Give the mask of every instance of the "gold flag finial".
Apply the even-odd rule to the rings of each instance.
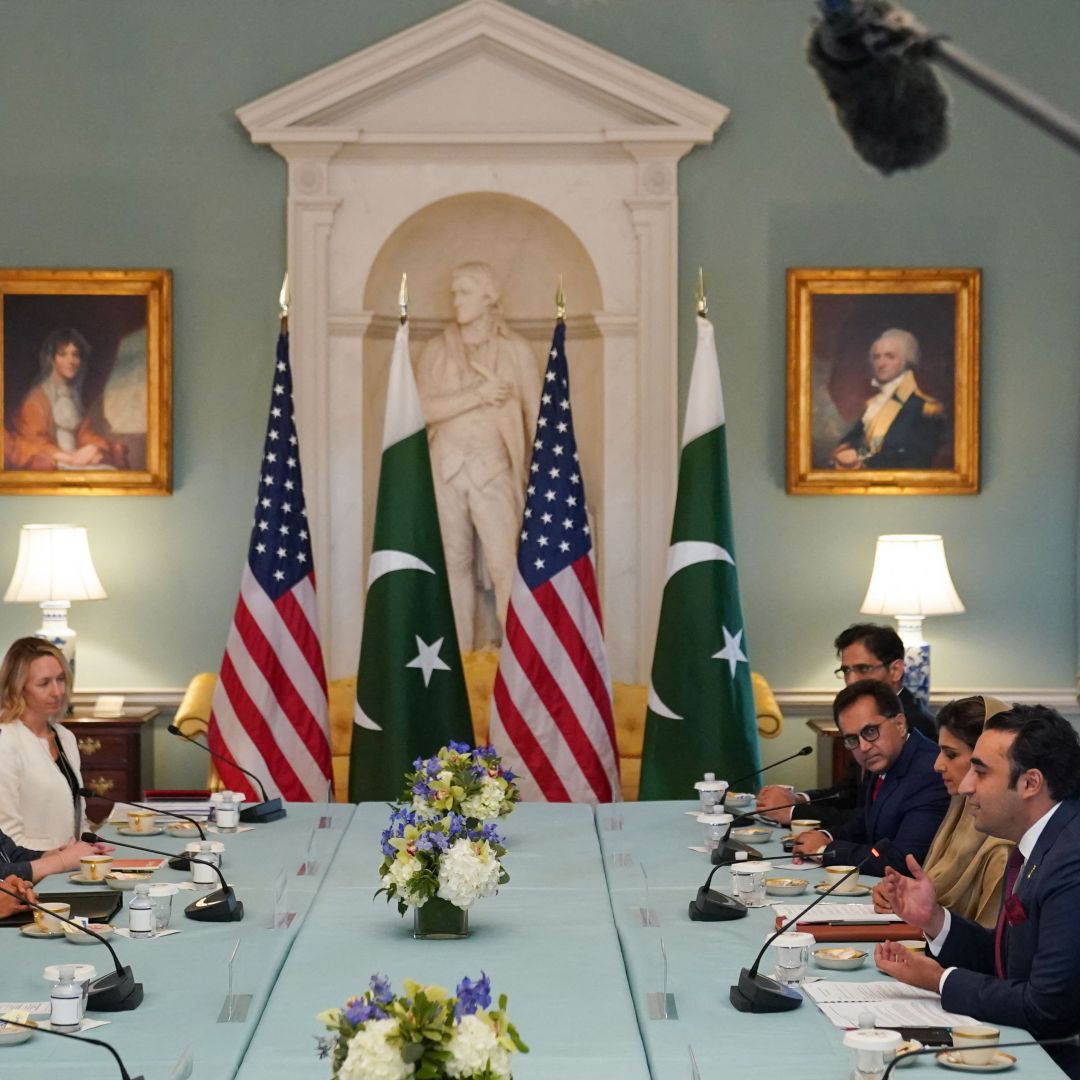
[[[705,292],[703,270],[699,265],[696,289],[696,311],[697,315],[704,318],[708,316],[708,309],[707,300]]]
[[[284,275],[278,299],[279,307],[279,317],[283,324],[287,326],[287,321],[289,312],[290,298],[288,280],[288,271]]]
[[[565,298],[562,275],[560,274],[558,279],[558,283],[555,297],[556,315],[557,320],[564,321],[566,312]]]
[[[409,300],[407,278],[407,273],[403,272],[402,274],[398,297],[399,317],[401,324],[406,323],[408,318],[408,308]]]

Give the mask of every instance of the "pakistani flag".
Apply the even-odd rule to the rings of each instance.
[[[730,508],[724,407],[713,328],[708,319],[698,317],[698,338],[685,417],[676,504],[647,709],[640,792],[640,799],[690,798],[693,784],[707,770],[730,780],[752,773],[760,764],[748,649],[741,611]]]
[[[450,740],[473,743],[472,725],[450,596],[437,512],[424,419],[409,356],[408,327],[403,323],[397,332],[389,376],[380,477],[357,681],[357,703],[351,751],[349,793],[351,802],[396,799],[413,759],[432,755]]]

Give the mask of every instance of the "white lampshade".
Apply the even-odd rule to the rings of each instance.
[[[53,524],[30,524],[22,527],[15,571],[3,599],[10,602],[75,601],[104,599],[107,595],[98,577],[91,558],[86,528],[77,526]]]
[[[860,610],[863,614],[924,616],[964,612],[965,608],[956,591],[948,569],[942,536],[938,535],[883,535],[878,537],[874,565],[868,589]]]

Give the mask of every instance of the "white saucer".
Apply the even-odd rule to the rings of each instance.
[[[990,1063],[977,1065],[967,1063],[954,1058],[955,1051],[951,1049],[946,1049],[935,1054],[935,1059],[938,1064],[944,1067],[960,1071],[975,1072],[1000,1072],[1013,1067],[1016,1063],[1016,1057],[1002,1051],[996,1051]]]
[[[101,943],[98,938],[73,928],[65,932],[66,937],[69,943],[82,946]],[[95,928],[100,937],[107,940],[115,934],[115,928],[110,924],[98,924]]]
[[[86,878],[81,871],[77,871],[68,876],[69,882],[79,885],[86,886],[106,886],[105,878],[95,879]]]
[[[123,836],[132,837],[137,837],[141,836],[148,837],[159,835],[164,832],[164,828],[158,824],[148,829],[136,830],[128,826],[117,826],[117,832]]]
[[[36,923],[29,923],[20,927],[20,933],[28,937],[42,939],[56,938],[64,936],[64,930],[53,931],[40,929]]]
[[[870,894],[872,890],[870,886],[860,885],[855,888],[844,891],[836,891],[831,894],[838,899],[846,897],[862,897]],[[819,893],[824,893],[828,891],[830,887],[829,882],[822,882],[814,886],[814,890]]]
[[[7,1025],[2,1021],[0,1021],[0,1046],[9,1045],[15,1045],[24,1042],[34,1034],[33,1030],[17,1027],[14,1025]]]

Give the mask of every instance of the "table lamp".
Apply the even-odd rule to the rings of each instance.
[[[4,596],[5,602],[39,602],[42,610],[42,625],[33,635],[49,641],[61,649],[73,670],[75,665],[76,632],[67,624],[67,613],[72,601],[105,599],[107,595],[98,577],[91,558],[86,529],[78,526],[55,524],[31,524],[22,526],[16,565],[12,579]]]
[[[965,608],[956,591],[948,569],[942,535],[905,535],[896,534],[878,536],[874,565],[868,589],[860,609],[863,614],[895,616],[898,632],[905,646],[905,686],[923,705],[928,705],[930,678],[930,646],[923,637],[922,624],[925,616],[963,612]]]

